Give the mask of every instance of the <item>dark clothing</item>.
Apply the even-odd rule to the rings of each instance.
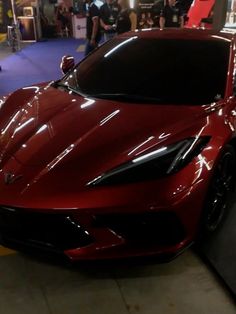
[[[116,24],[118,14],[119,14],[120,9],[117,4],[112,4],[104,3],[100,8],[100,17],[103,22],[107,25],[111,25],[111,26]],[[104,32],[111,33],[115,32],[115,30],[113,29],[109,30],[104,30]]]
[[[116,30],[118,34],[119,34],[130,31],[131,29],[131,23],[130,16],[131,10],[129,9],[124,9],[126,10],[121,10],[117,18],[117,26]]]
[[[193,2],[193,0],[179,0],[178,3],[180,4],[183,11],[183,12],[187,13],[189,11],[190,7]]]
[[[99,19],[99,10],[97,6],[96,6],[94,2],[91,2],[88,7],[86,14],[87,17],[86,32],[87,41],[85,49],[85,56],[90,53],[90,52],[96,48],[101,38],[101,35],[99,27],[99,20],[98,23],[98,30],[95,39],[95,45],[91,45],[91,42],[93,30],[93,19],[94,17],[98,17]]]
[[[160,27],[159,18],[160,20],[160,15],[163,10],[164,6],[164,0],[158,0],[154,2],[152,9],[152,16],[154,23],[153,27]]]
[[[57,15],[57,21],[58,19],[61,23],[62,29],[66,28],[66,26],[67,28],[69,24],[69,20],[67,16],[66,15],[66,11],[62,8],[58,8]]]
[[[88,10],[86,14],[87,18],[86,32],[87,32],[86,36],[88,40],[91,40],[93,27],[93,18],[95,17],[99,17],[99,10],[97,6],[93,3],[93,2],[89,5]],[[98,30],[95,40],[97,44],[99,42],[101,37],[99,29]]]
[[[160,16],[165,18],[165,27],[180,27],[180,17],[184,16],[183,15],[182,9],[177,5],[171,6],[167,4],[163,9],[161,12]]]
[[[95,46],[91,45],[90,40],[87,40],[85,47],[85,56],[86,56],[96,48],[98,46]]]

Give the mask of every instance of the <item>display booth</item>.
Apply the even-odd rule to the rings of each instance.
[[[19,16],[17,17],[20,24],[20,28],[22,37],[22,41],[29,41],[33,42],[38,40],[37,28],[36,24],[36,20],[34,16]]]
[[[194,1],[188,13],[188,20],[186,24],[186,27],[192,28],[203,27],[208,28],[212,28],[213,20],[213,8],[215,4],[215,0],[198,0]]]
[[[159,17],[160,11],[159,12],[155,12],[154,8],[155,8],[154,2],[149,0],[142,0],[138,3],[137,8],[138,22],[137,27],[138,29],[142,29],[155,27],[159,27]],[[161,10],[162,4],[159,0],[160,6],[160,8]]]
[[[236,28],[236,0],[229,0],[227,6],[226,20],[225,27],[230,28]]]
[[[9,9],[9,11],[11,11],[12,18],[11,19],[8,23],[10,26],[13,22],[16,24],[18,24],[22,35],[22,40],[25,41],[35,41],[41,38],[41,33],[40,10],[40,0],[31,1],[27,0],[10,0],[11,5]]]
[[[235,0],[194,0],[188,12],[187,19],[186,27],[193,28],[207,28],[211,29],[220,30],[225,27],[227,15],[227,9],[232,7],[231,3]]]
[[[11,8],[11,2],[9,1],[4,0],[0,0],[0,33],[6,33],[7,31],[7,26],[11,23],[12,19]]]
[[[73,15],[72,19],[73,35],[74,38],[82,39],[86,38],[86,17],[85,17],[78,15]]]
[[[155,27],[159,28],[160,27],[159,23],[161,12],[167,0],[139,0],[134,3],[136,3],[135,8],[137,12],[138,18],[138,23],[137,28],[140,29],[151,28]],[[186,21],[187,13],[191,4],[191,0],[185,0],[185,2],[181,2],[181,8],[183,12]]]

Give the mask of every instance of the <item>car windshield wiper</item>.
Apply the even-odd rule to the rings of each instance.
[[[140,102],[159,103],[161,99],[156,97],[145,96],[136,94],[117,93],[99,93],[95,94],[90,94],[89,96],[91,97],[105,99],[117,100],[133,102]]]

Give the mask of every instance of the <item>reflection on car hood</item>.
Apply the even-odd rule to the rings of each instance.
[[[11,119],[3,118],[4,124],[1,124],[1,138],[0,147],[2,164],[1,168],[13,171],[15,173],[28,172],[27,182],[35,182],[45,177],[49,177],[51,173],[62,178],[64,182],[77,181],[79,185],[84,185],[99,174],[143,153],[162,143],[168,144],[180,140],[182,132],[191,127],[192,133],[195,127],[197,133],[205,119],[195,119],[206,114],[202,107],[143,104],[130,104],[110,100],[92,99],[67,93],[51,87],[37,93],[28,101],[11,113]],[[19,91],[17,95],[21,99]]]

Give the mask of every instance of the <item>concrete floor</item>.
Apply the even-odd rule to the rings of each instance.
[[[124,261],[113,263],[86,263],[69,266],[10,251],[0,246],[0,314],[101,314],[207,314],[211,313],[218,314],[236,314],[236,304],[223,283],[215,274],[200,258],[195,252],[190,249],[170,263],[164,264],[158,264],[153,261],[145,261],[135,260],[131,262]],[[0,61],[11,54],[10,48],[4,43],[0,43]]]
[[[153,261],[134,260],[130,262],[124,261],[114,263],[102,262],[86,263],[69,266],[52,262],[6,250],[2,247],[0,251],[0,272],[1,276],[0,283],[0,314],[90,314],[184,314],[236,314],[236,306],[232,297],[223,284],[192,250],[188,250],[170,263],[158,264]]]

